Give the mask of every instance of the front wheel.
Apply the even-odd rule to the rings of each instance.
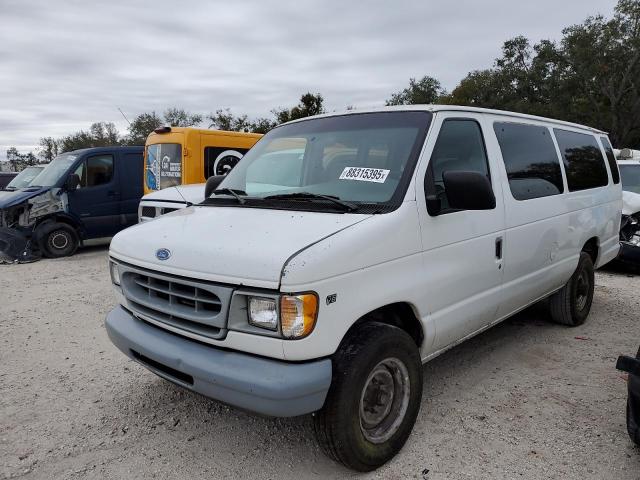
[[[42,240],[42,247],[46,256],[50,258],[59,258],[72,255],[77,250],[79,242],[78,237],[75,230],[67,224],[57,223],[47,229],[47,232]]]
[[[402,448],[411,432],[420,408],[422,393],[423,373],[418,348],[412,338],[405,331],[393,326],[373,322],[363,326],[343,344],[333,358],[333,379],[323,409],[313,417],[316,436],[321,447],[328,456],[350,468],[359,471],[371,471],[387,462]]]

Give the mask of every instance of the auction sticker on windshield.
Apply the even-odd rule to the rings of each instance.
[[[384,183],[390,171],[386,169],[369,168],[355,167],[345,167],[339,178],[342,180],[350,180],[365,181],[379,183]]]

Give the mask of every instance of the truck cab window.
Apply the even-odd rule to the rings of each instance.
[[[482,132],[480,126],[474,119],[450,119],[443,122],[431,157],[428,171],[425,180],[425,194],[437,197],[440,201],[440,214],[454,212],[449,206],[443,179],[443,173],[447,171],[469,171],[478,172],[490,177],[488,162]]]

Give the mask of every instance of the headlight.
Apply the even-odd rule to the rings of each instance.
[[[282,295],[280,303],[280,310],[282,334],[285,338],[292,339],[297,339],[305,337],[311,333],[315,325],[318,311],[318,299],[316,294],[311,293],[296,295]]]
[[[112,283],[118,286],[120,286],[120,278],[118,266],[115,262],[110,262],[110,272]]]
[[[276,305],[276,300],[271,298],[257,297],[249,297],[248,301],[249,319],[249,323],[254,326],[271,330],[276,331],[278,327],[278,315]]]

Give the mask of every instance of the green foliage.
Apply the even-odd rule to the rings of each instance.
[[[464,105],[501,109],[545,116],[589,125],[609,132],[614,145],[640,147],[640,0],[619,0],[613,18],[608,20],[601,16],[591,17],[564,30],[562,39],[557,43],[546,40],[532,46],[525,37],[517,37],[504,43],[502,54],[491,69],[472,72],[463,79],[450,95],[441,99],[441,103]]]
[[[149,134],[159,127],[163,126],[163,120],[154,112],[149,113],[143,113],[136,116],[129,126],[128,130],[127,143],[130,145],[144,145]]]
[[[299,104],[289,109],[274,109],[272,112],[276,118],[276,123],[279,124],[294,120],[324,113],[323,96],[319,93],[315,94],[310,93],[306,93],[301,96]]]
[[[409,86],[401,91],[392,94],[391,98],[385,101],[387,106],[398,105],[429,104],[436,103],[438,99],[446,94],[446,92],[438,80],[429,76],[425,76],[417,82],[415,78],[409,79]]]
[[[10,171],[18,172],[22,170],[26,167],[40,163],[35,155],[31,152],[23,154],[18,151],[16,147],[10,147],[6,152],[7,159],[9,166]]]
[[[193,114],[186,111],[182,109],[174,108],[168,108],[164,113],[164,118],[165,124],[174,127],[190,127],[199,125],[203,120],[203,116],[199,114]]]
[[[274,120],[262,117],[255,119],[249,119],[247,115],[235,116],[230,109],[220,109],[211,114],[207,117],[210,122],[209,128],[215,128],[220,130],[249,132],[256,133],[265,133],[282,123],[319,114],[324,113],[323,98],[321,94],[306,93],[301,96],[299,104],[289,109],[282,108],[271,110],[274,116]]]

